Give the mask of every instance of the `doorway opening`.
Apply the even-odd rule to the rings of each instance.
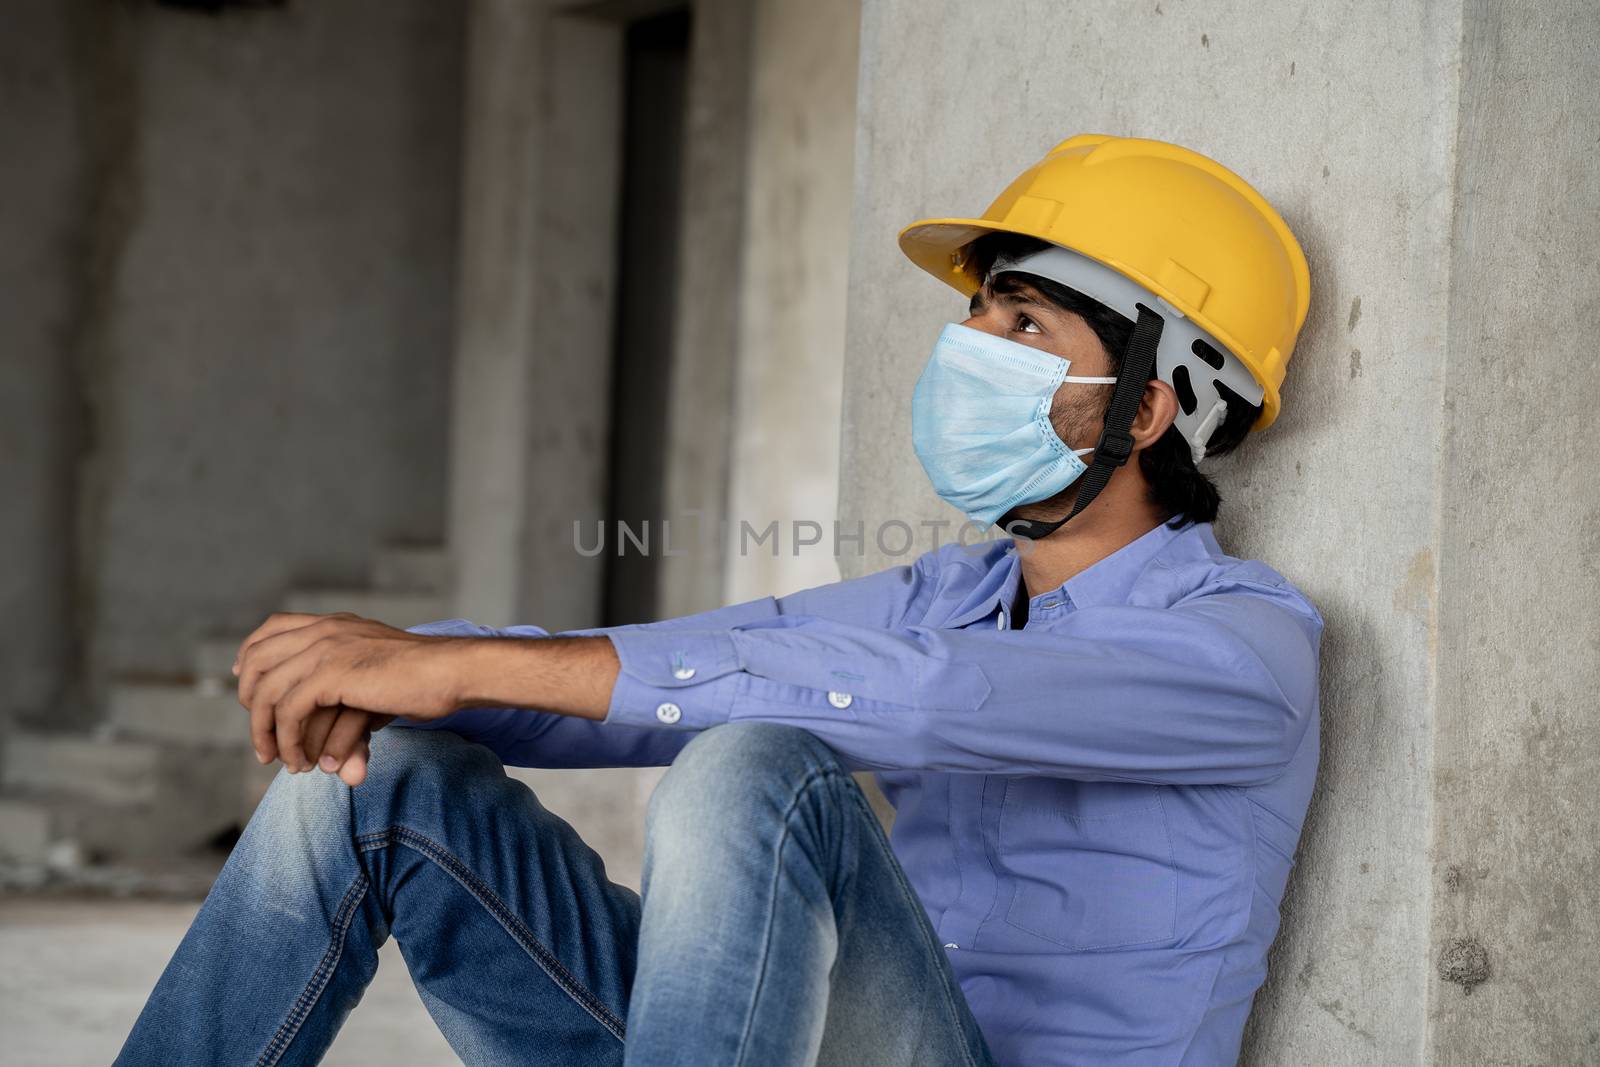
[[[604,626],[656,620],[670,427],[666,418],[673,368],[686,104],[691,17],[685,7],[630,22],[625,34],[620,196],[612,361],[609,466],[605,529],[607,545],[602,614]],[[624,525],[649,548],[644,551],[620,534]]]

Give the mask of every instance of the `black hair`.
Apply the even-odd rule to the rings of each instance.
[[[1221,504],[1221,494],[1213,482],[1194,464],[1189,445],[1174,424],[1152,445],[1138,452],[1139,467],[1149,486],[1149,501],[1165,513],[1168,527],[1176,529],[1192,522],[1214,522]],[[1107,353],[1112,375],[1120,374],[1126,347],[1134,325],[1126,316],[1071,288],[1039,276],[1025,275],[1029,284],[1054,305],[1083,319],[1099,340]],[[1220,383],[1217,388],[1227,403],[1226,415],[1209,437],[1205,454],[1209,457],[1230,453],[1243,441],[1262,410],[1262,405],[1249,403]],[[987,277],[992,264],[1002,256],[1019,257],[1049,246],[1044,241],[1021,235],[991,232],[970,244],[965,266],[979,282]],[[1108,408],[1112,390],[1106,389]],[[999,290],[1005,292],[1006,282],[1002,280]],[[1150,377],[1157,376],[1153,365]]]

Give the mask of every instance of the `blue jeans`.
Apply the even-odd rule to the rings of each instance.
[[[118,1065],[281,1065],[318,1063],[375,973],[379,945],[393,932],[424,1003],[455,1052],[468,1064],[604,1065],[896,1065],[988,1067],[994,1063],[927,917],[857,784],[826,745],[801,729],[768,723],[729,723],[696,734],[669,769],[649,801],[642,895],[608,880],[601,859],[486,748],[445,730],[382,729],[373,738],[368,779],[354,790],[322,771],[279,772],[152,993],[116,1061]]]

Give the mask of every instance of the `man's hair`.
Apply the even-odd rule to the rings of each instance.
[[[1217,487],[1194,463],[1189,446],[1174,424],[1152,445],[1139,452],[1138,462],[1149,487],[1149,501],[1168,515],[1167,525],[1176,529],[1190,522],[1214,522],[1222,501]],[[1107,353],[1112,375],[1120,374],[1126,349],[1135,324],[1122,314],[1065,285],[1034,275],[1026,275],[1028,282],[1051,303],[1082,318],[1098,338]],[[1225,416],[1208,439],[1206,456],[1228,454],[1242,442],[1262,410],[1261,405],[1249,403],[1219,382],[1217,388],[1228,404]],[[1048,247],[1045,241],[1020,235],[993,232],[975,240],[969,250],[969,263],[977,278],[986,278],[993,263],[1001,256],[1018,257]],[[995,289],[1002,293],[1022,283],[1002,275]],[[1107,388],[1107,409],[1113,391]],[[1152,363],[1151,378],[1157,375]]]

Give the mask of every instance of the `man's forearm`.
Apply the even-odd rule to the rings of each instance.
[[[464,638],[451,642],[458,708],[482,706],[521,707],[600,720],[606,718],[620,665],[612,642],[604,636],[529,638]]]

